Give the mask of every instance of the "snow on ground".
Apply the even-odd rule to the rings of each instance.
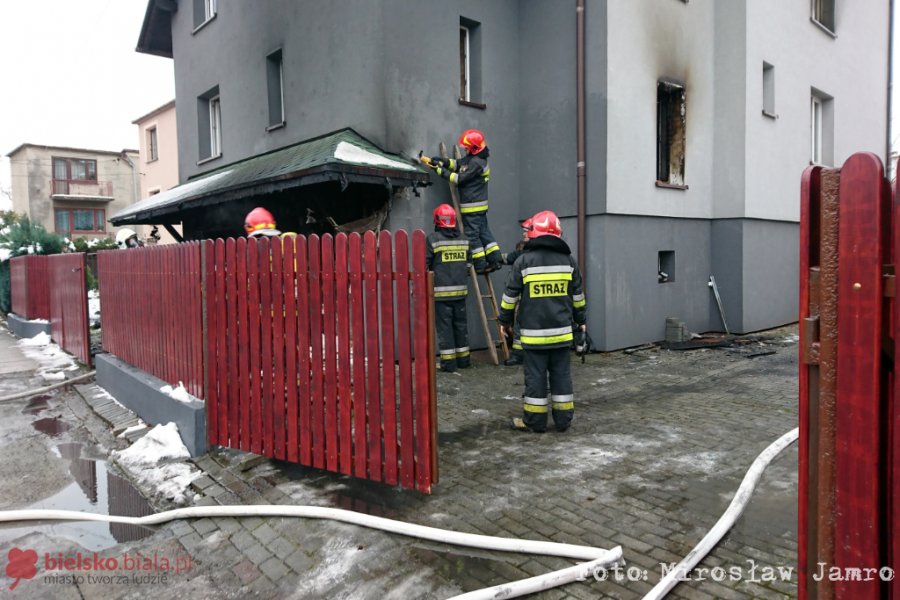
[[[142,438],[125,450],[113,452],[111,458],[134,477],[142,487],[151,488],[154,493],[167,498],[178,504],[186,502],[189,498],[188,488],[191,482],[203,473],[185,462],[171,462],[189,458],[189,452],[182,442],[175,422],[164,425],[157,425]]]
[[[183,382],[179,381],[179,385],[174,389],[169,385],[164,385],[160,390],[161,392],[178,401],[185,403],[190,403],[194,401],[201,401],[190,394],[183,385]]]
[[[100,316],[100,299],[98,290],[89,290],[87,294],[88,302],[88,316],[91,321],[99,320]]]
[[[77,369],[74,359],[56,344],[52,342],[50,337],[46,332],[42,332],[33,337],[21,339],[17,343],[25,355],[39,364],[38,374],[47,380],[54,381],[66,379],[61,370],[68,370]]]

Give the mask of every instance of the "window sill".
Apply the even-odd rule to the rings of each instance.
[[[196,162],[197,166],[199,166],[207,163],[213,161],[222,157],[222,156],[221,152],[219,154],[202,159]]]
[[[810,20],[815,26],[828,35],[834,39],[838,38],[837,37],[836,33],[829,28],[825,25],[811,16]]]
[[[777,119],[779,118],[777,114],[769,112],[765,110],[762,110],[762,115],[769,118],[773,119]]]
[[[469,107],[476,108],[483,110],[486,109],[486,104],[482,103],[474,102],[466,100],[459,98],[458,101],[460,105]]]
[[[205,27],[211,22],[215,20],[217,13],[216,13],[197,26],[192,30],[192,35],[196,35],[198,31],[199,31]]]
[[[655,183],[656,187],[661,188],[679,190],[685,191],[689,189],[689,185],[678,185],[658,180]]]
[[[266,126],[266,131],[269,132],[277,130],[285,127],[287,122],[283,121],[267,127]]]

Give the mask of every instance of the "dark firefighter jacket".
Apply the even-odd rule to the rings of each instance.
[[[499,321],[506,325],[512,324],[516,305],[520,303],[518,315],[522,346],[526,349],[550,349],[570,346],[573,340],[573,322],[578,327],[586,322],[586,304],[580,272],[568,246],[564,241],[553,236],[545,235],[531,240],[526,244],[524,253],[514,263],[502,298]]]
[[[490,168],[488,162],[490,149],[486,148],[477,155],[469,154],[458,160],[450,159],[448,165],[449,172],[445,170],[440,171],[441,176],[448,178],[457,185],[460,198],[460,212],[464,215],[484,213],[488,211],[488,184],[490,177]]]
[[[428,269],[434,272],[434,296],[436,301],[455,300],[465,298],[467,293],[468,264],[472,261],[468,239],[460,234],[457,228],[436,228],[436,231],[428,236],[426,242],[426,262]]]

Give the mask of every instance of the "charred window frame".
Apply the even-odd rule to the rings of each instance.
[[[657,151],[656,184],[661,187],[670,187],[686,189],[685,180],[686,124],[686,99],[685,88],[682,83],[660,79],[657,83]]]
[[[485,106],[482,102],[482,69],[481,64],[482,46],[481,23],[461,16],[459,22],[459,103],[465,105],[483,109]]]
[[[823,29],[829,34],[834,35],[836,30],[835,19],[835,5],[837,0],[811,0],[811,21]]]

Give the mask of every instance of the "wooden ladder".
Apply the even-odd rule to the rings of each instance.
[[[499,365],[497,347],[499,347],[504,360],[508,359],[510,355],[509,349],[502,331],[499,321],[499,311],[491,278],[489,273],[483,274],[487,293],[482,295],[474,265],[469,264],[469,274],[475,293],[478,297],[477,307],[485,338],[488,343],[488,351],[494,365]],[[465,231],[461,213],[457,185],[451,181],[450,188],[453,205],[458,217],[460,232],[465,236]],[[445,159],[449,158],[446,145],[441,141],[439,148],[441,157]],[[498,336],[497,340],[493,338],[489,322],[494,322]],[[487,315],[484,304],[485,299],[489,299],[489,304],[492,316]],[[454,146],[454,160],[461,159],[458,146]]]

